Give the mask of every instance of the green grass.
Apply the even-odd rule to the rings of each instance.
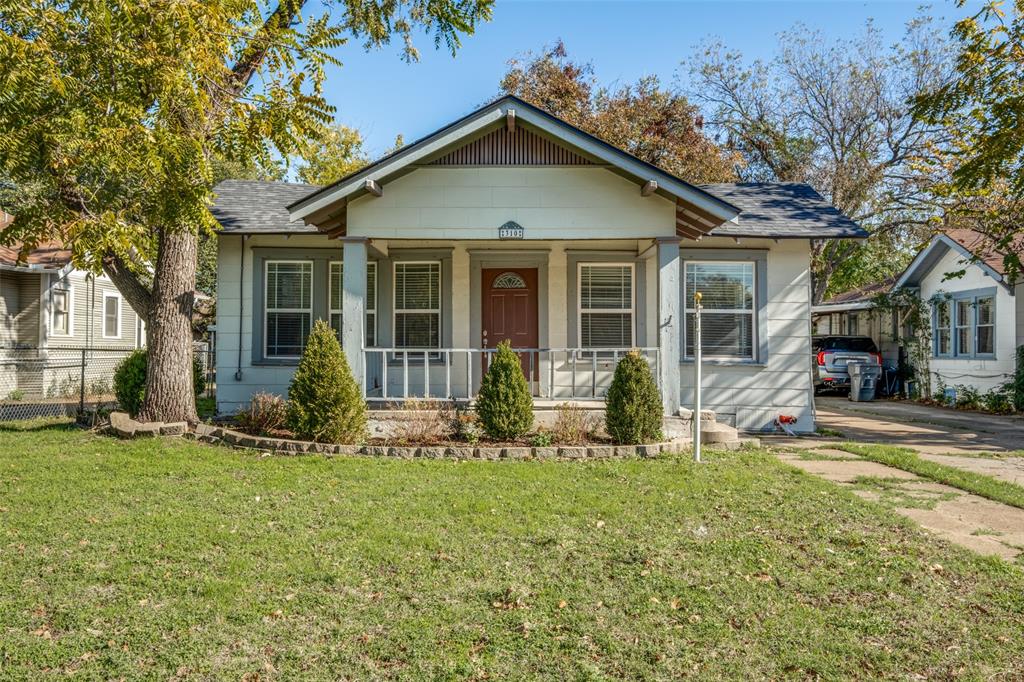
[[[765,451],[707,452],[705,465],[679,459],[590,462],[468,462],[306,457],[265,457],[181,441],[119,441],[66,427],[35,424],[26,430],[0,426],[0,679],[28,679],[76,673],[81,679],[296,679],[497,679],[852,678],[1016,678],[1024,676],[1024,570],[1007,562],[976,555],[934,539],[883,507],[786,465]]]
[[[948,485],[999,502],[1024,509],[1024,487],[986,475],[968,471],[955,467],[923,459],[912,450],[895,446],[846,443],[836,447],[876,462],[901,469],[931,480]]]

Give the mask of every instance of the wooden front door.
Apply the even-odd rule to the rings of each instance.
[[[508,340],[513,348],[537,348],[539,343],[538,328],[538,272],[536,268],[500,268],[482,270],[482,332],[481,347],[494,348],[502,341]],[[520,354],[524,369],[528,373],[531,360],[530,354]],[[537,358],[532,356],[535,378],[538,373]]]

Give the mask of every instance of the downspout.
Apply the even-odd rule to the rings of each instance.
[[[240,235],[240,263],[239,286],[239,335],[237,357],[237,369],[234,377],[236,381],[241,381],[243,376],[242,369],[242,328],[244,317],[244,252],[246,239],[246,235]]]

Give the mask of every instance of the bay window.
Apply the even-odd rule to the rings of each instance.
[[[753,360],[755,356],[755,263],[744,261],[693,261],[685,261],[683,277],[683,296],[685,312],[684,341],[684,356],[691,359],[694,355],[695,293],[700,292],[702,296],[702,353],[704,357],[737,360]]]
[[[634,265],[630,263],[582,263],[578,265],[579,319],[579,343],[581,348],[631,348],[634,344]]]
[[[265,261],[265,317],[264,321],[265,357],[294,358],[301,356],[306,344],[311,327],[313,315],[312,295],[313,261],[269,261]]]

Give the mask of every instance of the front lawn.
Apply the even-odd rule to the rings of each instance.
[[[840,677],[1019,678],[1024,672],[1024,571],[1000,560],[985,559],[936,541],[878,505],[784,465],[765,452],[709,453],[703,466],[685,460],[580,462],[474,462],[262,457],[184,442],[138,441],[127,443],[63,427],[37,425],[28,431],[0,426],[0,679],[76,673],[88,679],[129,678],[510,678]]]

